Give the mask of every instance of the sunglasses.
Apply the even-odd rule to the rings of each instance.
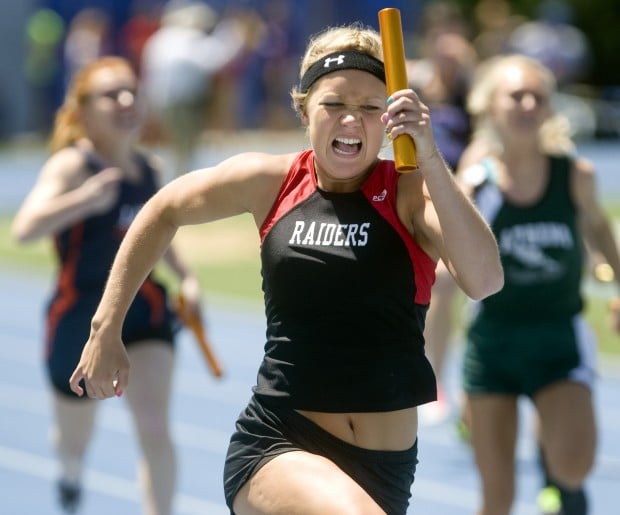
[[[127,93],[131,94],[134,98],[137,94],[137,89],[129,87],[122,87],[106,91],[94,93],[88,96],[94,99],[104,98],[112,100],[118,102],[122,94]]]

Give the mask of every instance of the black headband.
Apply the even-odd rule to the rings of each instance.
[[[320,78],[326,74],[345,69],[353,69],[365,71],[370,73],[385,83],[385,74],[384,65],[382,62],[368,54],[357,51],[343,51],[333,53],[323,57],[309,67],[304,74],[301,79],[299,88],[301,93],[306,93],[313,84]]]

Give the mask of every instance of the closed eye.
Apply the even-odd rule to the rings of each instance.
[[[340,109],[344,108],[346,104],[345,104],[341,102],[322,102],[319,104],[327,109]]]
[[[376,105],[368,104],[362,105],[348,104],[341,102],[320,102],[319,105],[320,105],[328,110],[333,111],[348,109],[360,110],[368,114],[375,114],[384,111],[382,107]]]
[[[368,113],[375,113],[381,111],[383,111],[382,107],[381,107],[374,105],[364,105],[359,107]]]

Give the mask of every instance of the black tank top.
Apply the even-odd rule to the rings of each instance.
[[[497,238],[505,277],[505,285],[501,291],[483,300],[479,305],[478,316],[507,322],[534,321],[544,319],[570,317],[582,310],[581,282],[583,263],[583,248],[578,226],[578,214],[570,193],[571,160],[565,157],[548,157],[548,180],[546,188],[539,200],[527,206],[515,205],[506,198],[495,183],[488,159],[484,162],[486,178],[476,191],[475,201]]]
[[[292,408],[331,412],[371,412],[403,409],[433,400],[436,395],[435,377],[424,352],[423,328],[436,266],[410,236],[396,215],[396,192],[398,177],[392,161],[380,161],[359,191],[348,193],[331,193],[318,189],[314,172],[314,154],[305,150],[296,159],[261,231],[261,260],[267,324],[265,355],[259,371],[255,393]]]

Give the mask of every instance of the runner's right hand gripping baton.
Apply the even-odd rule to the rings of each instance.
[[[396,8],[385,8],[378,12],[380,31],[383,49],[387,91],[389,96],[396,91],[407,88],[408,84],[406,72],[404,47],[400,11]],[[418,168],[415,153],[415,145],[413,140],[408,134],[402,134],[393,139],[394,158],[396,169],[400,172],[410,172]]]

